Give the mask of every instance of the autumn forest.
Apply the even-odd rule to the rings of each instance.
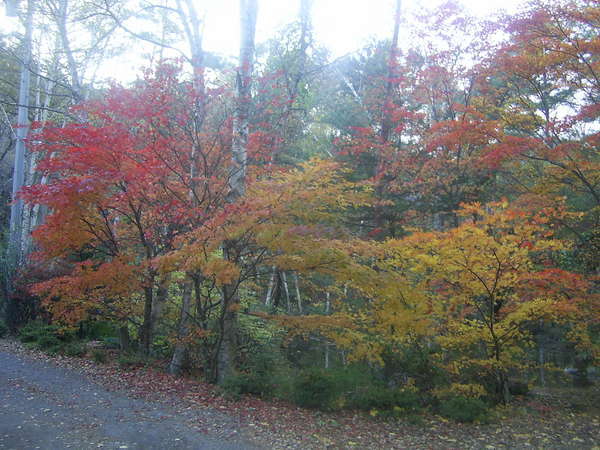
[[[263,43],[255,38],[263,10],[259,0],[241,0],[239,16],[232,14],[232,26],[240,26],[239,57],[234,61],[203,48],[201,1],[158,1],[8,0],[4,4],[21,31],[0,34],[1,278],[0,331],[54,353],[140,363],[152,360],[170,374],[214,383],[228,395],[284,399],[304,407],[326,410],[355,409],[386,417],[415,417],[427,410],[463,422],[484,421],[489,411],[539,387],[575,385],[583,389],[598,380],[600,328],[600,5],[597,0],[533,0],[514,13],[480,19],[453,1],[409,15],[398,0],[386,40],[370,40],[357,52],[334,58],[314,37],[310,0],[299,0],[296,19]],[[100,83],[93,72],[108,56],[139,45],[152,50],[133,83]],[[151,31],[135,31],[132,19],[139,16],[153,24]],[[90,354],[87,340],[98,345]]]

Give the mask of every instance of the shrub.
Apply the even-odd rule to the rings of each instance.
[[[301,373],[294,382],[293,391],[293,399],[299,406],[327,410],[333,408],[336,400],[339,398],[340,394],[336,380],[331,373],[320,370],[309,370]]]
[[[475,398],[470,398],[462,396],[453,396],[442,400],[439,409],[440,413],[445,417],[456,421],[465,423],[486,420],[488,416],[488,409],[486,405],[482,400]]]
[[[377,415],[391,415],[397,417],[419,413],[423,410],[422,405],[421,397],[417,391],[412,389],[393,389],[382,386],[374,385],[360,390],[350,395],[349,402],[349,406],[362,410],[373,411],[377,411]]]
[[[93,340],[101,340],[106,337],[115,337],[117,332],[114,323],[100,320],[87,320],[79,323],[79,334],[82,339]]]
[[[394,383],[398,386],[404,384],[407,378],[413,380],[415,386],[422,392],[431,390],[439,386],[447,383],[447,372],[437,365],[436,360],[436,353],[440,351],[437,345],[430,346],[420,345],[416,343],[396,348],[389,348],[383,355],[384,361],[383,376],[386,381]]]
[[[9,330],[5,323],[2,321],[0,321],[0,338],[3,338],[7,336]]]
[[[124,369],[130,369],[135,367],[142,366],[146,364],[146,359],[139,355],[132,353],[125,353],[120,355],[117,361],[120,367]]]
[[[418,414],[409,414],[403,417],[405,421],[406,422],[411,425],[417,426],[421,426],[425,425],[425,422],[423,416]]]
[[[57,341],[61,343],[71,342],[74,338],[74,333],[67,331],[56,325],[50,325],[37,321],[29,323],[20,329],[19,334],[19,339],[25,343],[37,343],[40,348],[47,348],[51,341]]]
[[[40,322],[30,322],[19,330],[19,340],[24,343],[37,342],[41,335],[43,330],[47,330],[48,325],[46,325]]]
[[[69,344],[64,348],[64,352],[66,356],[75,357],[81,357],[85,355],[86,353],[86,345],[80,342],[74,342]]]
[[[260,396],[264,396],[271,391],[272,386],[265,377],[255,373],[242,372],[230,376],[225,379],[221,386],[221,389],[225,396],[235,399],[239,398],[242,394],[251,394]]]
[[[19,339],[30,346],[52,354],[58,353],[64,351],[66,347],[74,338],[73,332],[64,329],[56,325],[49,325],[39,321],[35,321],[27,324],[19,330]]]
[[[120,343],[118,338],[114,337],[105,337],[100,340],[103,344],[104,348],[109,349],[119,349],[120,347]]]
[[[95,362],[101,364],[103,364],[107,362],[107,355],[105,351],[98,349],[94,349],[92,352],[92,357]]]
[[[235,397],[246,394],[268,397],[290,398],[289,378],[288,373],[289,367],[278,348],[271,342],[266,343],[252,336],[249,330],[245,330],[238,358],[239,372],[228,377],[221,385],[221,389],[226,396]]]
[[[520,396],[526,396],[529,392],[529,386],[526,382],[516,381],[509,384],[509,391],[511,395]]]
[[[173,347],[168,337],[164,336],[156,336],[153,341],[152,346],[152,353],[155,357],[160,358],[168,358],[172,355]],[[117,345],[120,346],[120,341],[116,340]]]
[[[42,350],[56,349],[62,347],[63,343],[58,339],[58,337],[52,334],[43,334],[38,337],[37,343],[37,347]]]

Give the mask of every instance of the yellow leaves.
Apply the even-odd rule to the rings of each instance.
[[[278,174],[269,179],[258,181],[249,187],[247,197],[270,211],[271,215],[276,223],[303,224],[335,224],[339,219],[339,213],[349,208],[353,208],[367,204],[370,200],[369,187],[350,182],[345,179],[345,170],[337,163],[333,161],[313,159],[296,169],[283,173]]]
[[[456,228],[445,232],[422,232],[415,230],[407,238],[376,242],[315,237],[315,228],[289,228],[283,222],[263,228],[262,244],[280,252],[270,260],[278,267],[308,274],[317,273],[329,275],[333,284],[327,291],[340,293],[336,286],[352,289],[354,301],[348,304],[344,298],[336,304],[338,316],[319,316],[298,321],[288,320],[284,325],[298,333],[316,332],[335,342],[337,346],[349,350],[351,359],[365,358],[376,362],[385,346],[401,344],[418,337],[433,336],[444,349],[456,349],[468,355],[476,348],[490,355],[498,345],[509,349],[526,338],[523,325],[533,320],[548,318],[555,304],[551,296],[544,297],[534,287],[523,285],[524,274],[529,274],[534,268],[538,254],[562,248],[562,243],[544,235],[552,221],[550,212],[546,211],[533,217],[503,201],[487,205],[476,204],[464,205],[460,215],[466,219]],[[477,361],[464,360],[461,364],[468,365],[477,364],[483,371],[504,363],[504,359],[494,360],[484,358]],[[509,351],[507,357],[518,355]]]
[[[458,395],[470,398],[480,398],[486,396],[486,390],[482,385],[473,383],[474,384],[470,384],[453,383],[447,387],[438,388],[434,389],[433,394],[436,397],[442,399],[446,397],[454,395]]]
[[[213,279],[220,286],[232,283],[239,278],[240,272],[240,268],[235,264],[218,256],[209,259],[207,262],[200,267],[203,274],[210,279]]]
[[[565,271],[539,270],[540,258],[565,248],[566,244],[552,237],[552,226],[556,217],[564,217],[564,211],[559,207],[552,208],[542,207],[528,213],[503,201],[486,205],[477,204],[464,205],[459,215],[465,219],[458,227],[445,232],[425,233],[417,231],[403,239],[386,241],[382,259],[376,262],[377,267],[401,275],[404,285],[397,292],[409,292],[412,304],[401,312],[390,296],[383,303],[375,302],[374,306],[381,307],[371,317],[375,318],[374,328],[392,343],[396,337],[385,329],[411,330],[410,324],[421,323],[427,326],[416,328],[416,335],[424,336],[428,331],[444,349],[456,351],[464,357],[450,361],[448,369],[457,375],[467,367],[476,367],[484,373],[513,365],[523,354],[522,346],[528,341],[528,323],[541,320],[560,320],[558,316],[573,315],[577,305],[572,301],[566,306],[562,291],[566,289],[570,296],[585,286],[573,279]],[[565,280],[562,290],[553,281]]]
[[[513,312],[511,312],[504,317],[502,321],[504,326],[509,329],[515,325],[522,323],[528,320],[545,319],[549,319],[553,314],[556,301],[550,298],[538,297],[518,304]]]

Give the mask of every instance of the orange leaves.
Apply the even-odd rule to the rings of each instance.
[[[102,313],[112,317],[121,318],[126,317],[131,309],[126,302],[132,295],[140,290],[142,285],[140,269],[126,260],[116,259],[102,264],[87,262],[76,264],[71,274],[58,277],[33,285],[31,289],[33,293],[42,297],[44,306],[53,316],[58,321],[70,324],[74,324],[86,318],[91,313]]]
[[[221,286],[234,283],[239,277],[241,271],[236,265],[220,257],[216,256],[216,257],[211,258],[204,264],[200,267],[201,272],[208,278],[215,281],[219,286]]]

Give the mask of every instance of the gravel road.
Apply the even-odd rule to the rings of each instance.
[[[193,425],[212,420],[229,423],[229,435],[236,435],[235,422],[221,413],[208,410],[177,412],[165,404],[130,398],[119,392],[110,392],[72,370],[52,366],[46,362],[34,360],[0,350],[0,449],[52,449],[144,449],[253,449],[258,448],[240,439],[233,440],[206,434]]]

